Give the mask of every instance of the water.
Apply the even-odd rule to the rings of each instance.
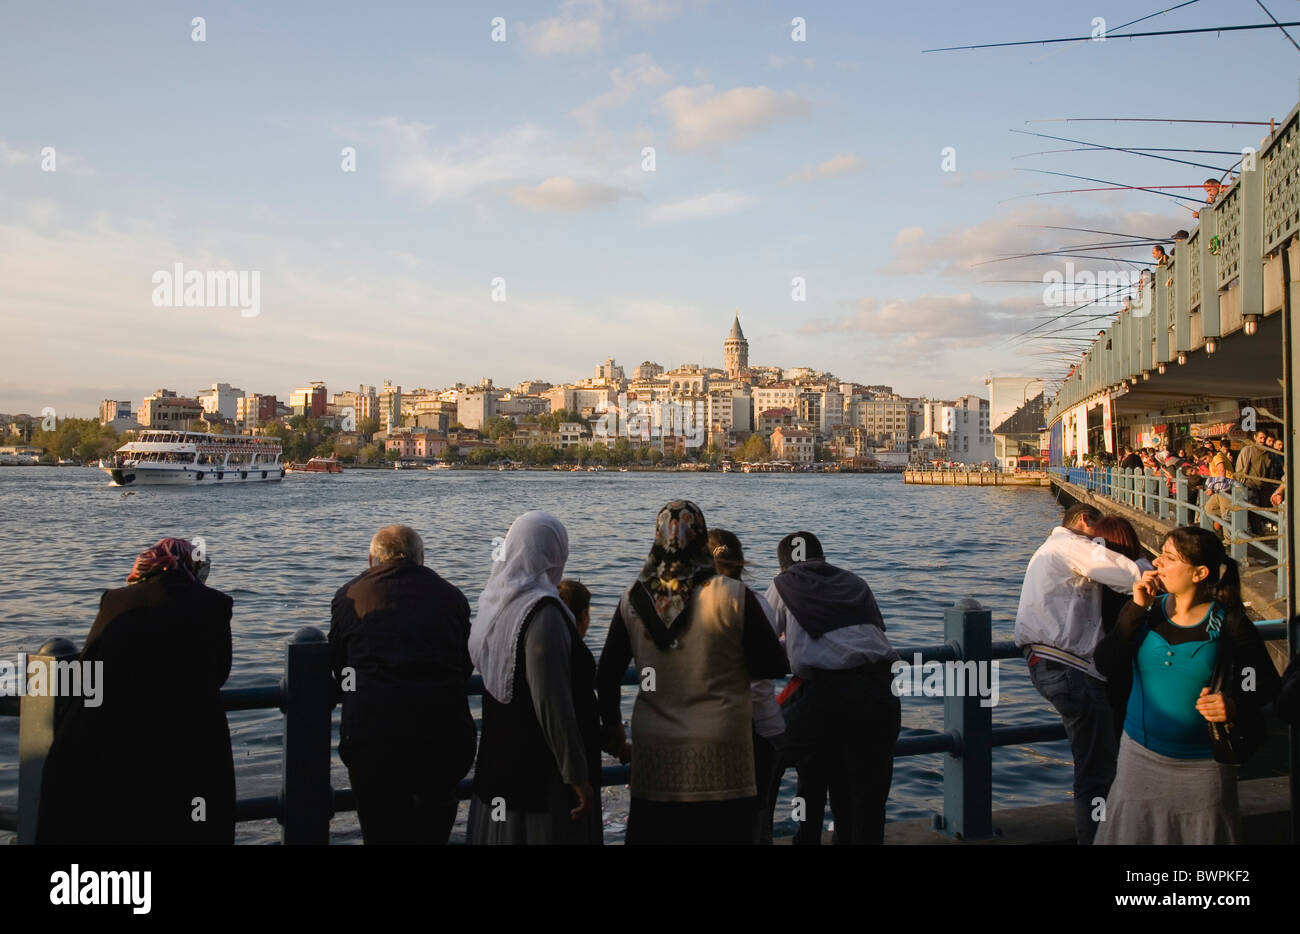
[[[283,639],[304,625],[328,629],[330,597],[341,584],[365,568],[369,538],[382,525],[399,522],[414,526],[425,539],[427,563],[476,601],[491,566],[492,537],[503,536],[514,517],[532,507],[552,512],[568,526],[572,551],[565,576],[580,578],[593,592],[592,625],[586,640],[598,657],[618,596],[636,577],[652,542],[656,512],[668,499],[689,498],[701,507],[709,525],[729,528],[740,536],[750,563],[747,582],[763,593],[777,570],[775,544],[786,533],[805,528],[821,538],[829,560],[863,575],[874,590],[895,647],[942,642],[942,612],[959,598],[974,597],[993,612],[994,641],[1011,638],[1019,588],[1028,559],[1060,516],[1047,489],[907,486],[898,475],[832,475],[354,470],[335,476],[289,474],[282,482],[214,488],[140,488],[125,496],[91,468],[0,468],[0,656],[34,650],[49,637],[67,636],[82,644],[105,588],[121,586],[136,554],[163,536],[204,537],[213,565],[208,583],[234,597],[234,661],[229,688],[278,682],[283,670]],[[994,749],[994,808],[1066,801],[1073,781],[1068,746],[1060,742]],[[282,718],[277,710],[229,714],[240,798],[274,793],[279,787]],[[942,756],[897,758],[888,812],[891,820],[925,817],[942,810]],[[1019,662],[1004,662],[995,725],[1017,725],[1056,717]],[[0,801],[12,806],[17,794],[17,718],[0,718]],[[942,729],[942,699],[904,697],[903,736]],[[603,792],[607,843],[621,840],[626,818],[627,789],[610,787]],[[238,842],[263,843],[279,840],[276,822],[240,823]],[[361,842],[354,814],[334,818],[333,842]],[[795,789],[792,769],[782,790],[777,832],[793,832],[788,802]],[[335,754],[333,783],[346,788],[348,775]],[[463,839],[464,805],[452,840]],[[625,715],[631,711],[631,690],[625,692]]]

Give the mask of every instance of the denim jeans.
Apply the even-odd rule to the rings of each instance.
[[[1071,747],[1074,763],[1074,801],[1076,833],[1079,844],[1091,844],[1098,828],[1092,817],[1094,799],[1106,797],[1115,775],[1118,747],[1111,708],[1106,695],[1106,684],[1077,669],[1040,659],[1029,670],[1034,685],[1041,695],[1050,702],[1062,717]]]

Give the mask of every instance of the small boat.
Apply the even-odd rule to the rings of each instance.
[[[336,458],[311,457],[305,464],[287,464],[285,469],[289,472],[320,473],[343,473],[343,468]]]

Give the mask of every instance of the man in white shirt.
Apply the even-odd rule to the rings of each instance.
[[[1135,562],[1107,548],[1103,539],[1093,538],[1094,526],[1102,517],[1096,508],[1079,503],[1066,511],[1060,528],[1055,528],[1029,561],[1016,618],[1015,643],[1025,652],[1033,685],[1061,714],[1073,753],[1076,833],[1080,844],[1091,844],[1097,828],[1092,816],[1097,798],[1104,799],[1114,778],[1118,750],[1113,718],[1104,683],[1091,658],[1101,638],[1101,584],[1121,593],[1130,593],[1142,574]]]

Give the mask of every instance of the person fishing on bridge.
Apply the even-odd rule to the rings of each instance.
[[[1081,844],[1091,844],[1097,828],[1092,818],[1094,799],[1104,798],[1114,777],[1117,748],[1113,713],[1107,697],[1105,681],[1093,664],[1092,655],[1102,636],[1101,585],[1126,594],[1142,578],[1138,566],[1126,556],[1108,549],[1095,528],[1102,517],[1097,508],[1078,503],[1065,511],[1061,524],[1034,553],[1027,568],[1016,617],[1014,642],[1025,654],[1034,688],[1061,714],[1074,759],[1074,803],[1077,840]]]

